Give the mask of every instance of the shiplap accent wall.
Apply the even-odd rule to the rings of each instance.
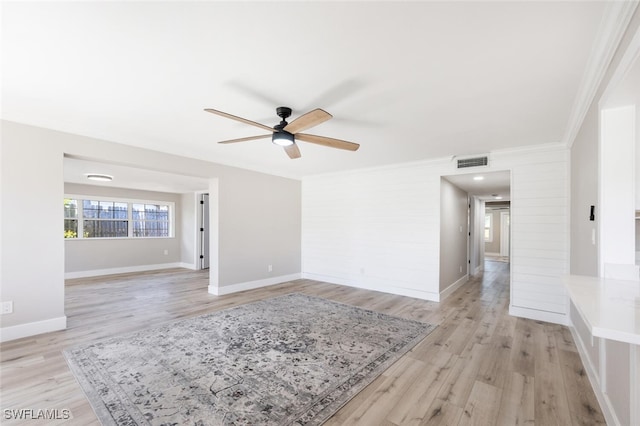
[[[433,300],[437,300],[439,292],[439,214],[440,178],[433,179],[429,169],[421,164],[407,164],[393,167],[305,179],[302,184],[302,272],[307,277],[342,284]]]
[[[561,277],[568,272],[569,238],[568,206],[569,152],[563,147],[554,145],[515,151],[494,152],[490,156],[490,166],[459,171],[455,169],[455,162],[448,160],[417,162],[337,174],[310,177],[302,180],[302,273],[304,277],[340,284],[438,301],[441,296],[439,288],[440,206],[440,177],[455,174],[511,170],[512,279],[510,312],[515,315],[566,324],[567,304]]]
[[[567,324],[568,300],[562,279],[569,271],[569,162],[570,154],[566,148],[544,152],[533,152],[517,157],[503,159],[511,164],[512,174],[511,229],[512,234],[511,255],[511,300],[510,313],[517,315]]]

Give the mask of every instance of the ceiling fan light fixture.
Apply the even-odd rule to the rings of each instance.
[[[274,132],[272,136],[272,143],[281,146],[289,146],[294,144],[294,135],[288,132],[284,131],[280,131],[278,132]]]

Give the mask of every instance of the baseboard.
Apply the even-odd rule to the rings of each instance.
[[[509,306],[509,314],[512,316],[520,317],[534,320],[548,322],[568,326],[570,322],[568,315],[546,311],[521,307],[513,306]]]
[[[93,270],[70,272],[65,273],[65,279],[70,279],[91,277],[98,276],[118,274],[129,273],[142,272],[165,269],[178,268],[196,269],[196,265],[182,262],[173,262],[175,263],[170,263],[146,265],[140,265],[125,267],[121,267]]]
[[[596,371],[589,357],[584,343],[572,325],[569,325],[569,329],[573,338],[579,355],[586,372],[592,388],[602,411],[607,425],[620,425],[610,400],[604,393],[601,388]]]
[[[440,301],[442,301],[448,297],[456,290],[466,283],[469,279],[469,277],[466,273],[465,275],[455,282],[447,287],[446,289],[440,292]]]
[[[259,288],[279,284],[284,282],[296,280],[301,278],[301,274],[299,273],[279,276],[231,285],[219,287],[210,285],[208,288],[208,293],[215,295],[224,295]]]
[[[0,328],[0,342],[5,342],[31,336],[66,329],[66,324],[67,320],[66,316],[62,316],[62,317],[16,325],[14,326],[4,327]]]
[[[180,262],[178,267],[186,269],[195,270],[200,270],[200,269],[196,264],[192,263]]]
[[[302,273],[302,278],[309,279],[357,288],[410,297],[425,300],[440,302],[440,293],[421,291],[390,284],[381,285],[377,285],[366,282],[358,282],[320,274],[308,273]]]

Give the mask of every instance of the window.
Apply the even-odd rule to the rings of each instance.
[[[83,199],[79,197],[64,198],[64,233],[65,239],[86,238],[144,238],[171,237],[173,225],[173,203],[167,202],[142,201],[134,200],[113,200],[94,197]]]
[[[133,237],[168,237],[170,228],[169,213],[169,206],[156,204],[133,204]]]
[[[82,200],[83,212],[83,234],[85,238],[101,238],[128,237],[128,204],[123,202],[88,200]]]
[[[485,216],[484,237],[485,242],[492,242],[493,240],[493,213],[486,213]]]
[[[78,226],[78,211],[77,200],[66,198],[64,200],[64,238],[77,238]]]

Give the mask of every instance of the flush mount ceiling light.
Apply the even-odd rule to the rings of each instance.
[[[92,173],[88,173],[90,174],[86,174],[87,179],[91,180],[104,182],[108,182],[113,180],[113,176],[104,174]]]
[[[475,181],[479,181],[484,180],[484,177],[482,176],[477,176],[473,177],[473,180]]]

